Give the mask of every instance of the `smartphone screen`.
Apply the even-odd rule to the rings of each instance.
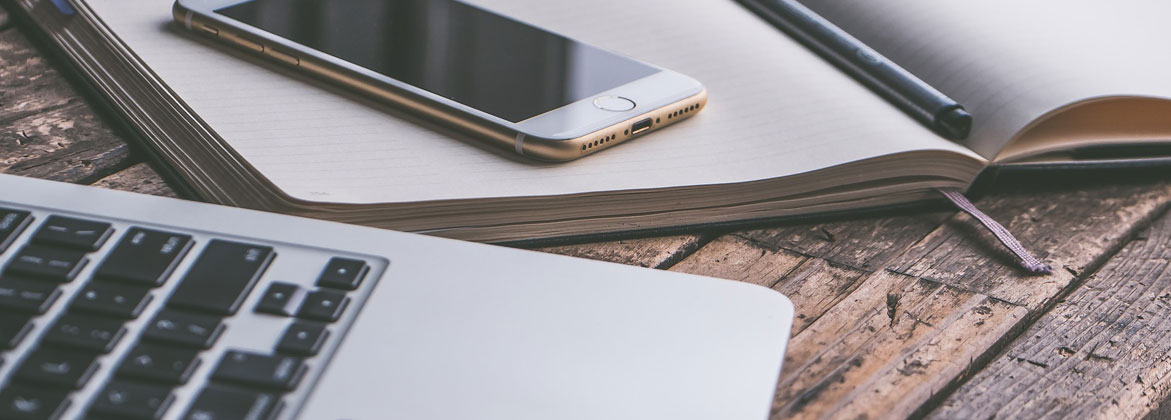
[[[656,73],[658,69],[616,54],[578,42],[455,0],[251,0],[216,10],[220,14],[386,76],[506,120],[516,123]]]

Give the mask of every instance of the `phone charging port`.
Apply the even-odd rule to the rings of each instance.
[[[652,119],[648,118],[634,123],[631,127],[631,136],[648,130],[652,128],[653,123]]]

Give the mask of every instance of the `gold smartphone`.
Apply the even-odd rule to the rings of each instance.
[[[549,161],[567,161],[588,155],[686,119],[705,107],[707,95],[701,83],[687,76],[592,46],[457,0],[177,0],[173,9],[175,19],[187,29],[273,61],[344,86],[528,157]]]

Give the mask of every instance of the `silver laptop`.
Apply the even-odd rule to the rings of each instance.
[[[0,178],[0,419],[435,419],[766,419],[793,318],[791,302],[772,290],[748,284],[197,203],[10,176]]]

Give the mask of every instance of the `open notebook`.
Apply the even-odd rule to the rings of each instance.
[[[1081,25],[1109,7],[1087,2],[1059,7],[1001,2],[923,4],[909,0],[805,2],[964,105],[977,118],[972,137],[962,146],[939,137],[731,0],[684,3],[667,0],[619,1],[479,0],[475,3],[590,43],[690,75],[706,85],[711,96],[705,111],[670,128],[578,161],[558,164],[533,163],[484,148],[380,106],[192,37],[171,24],[170,0],[74,0],[75,15],[64,15],[45,0],[6,0],[22,8],[167,164],[202,197],[220,203],[479,241],[515,241],[752,220],[908,203],[936,197],[933,188],[968,188],[982,171],[994,164],[1075,160],[1092,146],[1148,143],[1171,139],[1171,79],[1157,76],[1171,64],[1171,54],[1134,43],[1171,35],[1158,21],[1171,6],[1144,1],[1145,10],[1109,10],[1112,27],[1091,32]]]

